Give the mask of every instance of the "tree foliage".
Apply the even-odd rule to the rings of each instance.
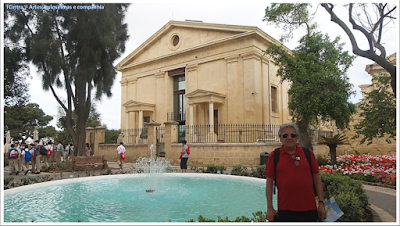
[[[3,63],[4,67],[4,103],[6,107],[14,106],[16,105],[20,106],[25,105],[29,102],[30,97],[28,93],[29,89],[29,85],[26,83],[26,79],[30,78],[30,74],[28,65],[26,48],[23,46],[21,46],[21,35],[15,34],[11,34],[9,29],[13,21],[9,21],[8,14],[4,14],[4,59]]]
[[[26,105],[18,106],[19,105],[9,107],[5,107],[4,112],[4,123],[7,127],[6,129],[10,130],[11,136],[15,140],[23,140],[29,137],[33,138],[33,134],[36,125],[39,128],[45,130],[48,124],[53,118],[53,117],[45,114],[42,109],[40,109],[38,104],[30,103]]]
[[[57,127],[61,129],[60,130],[57,135],[56,140],[57,141],[61,141],[65,140],[67,143],[71,143],[72,139],[66,128],[66,115],[64,110],[60,107],[59,106],[58,116]],[[92,103],[91,108],[87,122],[87,127],[94,127],[101,126],[101,122],[100,113],[97,112],[95,103]],[[74,129],[76,129],[77,118],[76,114],[73,114],[71,119],[72,123]]]
[[[269,54],[279,68],[276,74],[284,79],[291,82],[291,87],[288,92],[291,97],[289,104],[289,108],[292,113],[293,120],[299,126],[300,132],[300,144],[306,147],[313,148],[307,132],[309,125],[317,125],[320,120],[335,120],[337,127],[343,129],[347,127],[350,121],[350,117],[355,111],[355,106],[349,102],[349,97],[353,94],[352,85],[346,75],[348,69],[352,63],[354,57],[350,56],[346,51],[343,51],[343,45],[340,41],[339,37],[331,41],[328,35],[324,35],[317,32],[312,32],[300,40],[300,45],[291,53],[276,45],[271,45],[265,52]]]
[[[390,90],[390,78],[387,74],[373,75],[373,84],[369,86],[374,87],[373,91],[364,93],[364,99],[359,106],[360,110],[360,117],[364,119],[358,124],[354,126],[357,134],[353,138],[357,138],[362,137],[360,144],[362,144],[368,141],[367,145],[373,144],[372,143],[373,138],[385,138],[388,143],[391,143],[391,139],[395,139],[396,133],[396,100],[394,94]]]
[[[9,37],[20,35],[27,52],[28,59],[36,66],[42,78],[42,85],[44,90],[50,90],[66,114],[65,126],[73,141],[79,156],[84,154],[86,136],[85,131],[93,99],[100,100],[103,95],[112,96],[111,89],[116,73],[112,63],[125,51],[125,42],[128,38],[127,31],[127,26],[123,21],[128,4],[104,4],[104,9],[80,10],[71,10],[57,9],[45,10],[33,9],[4,10],[11,22],[7,30]],[[55,87],[64,89],[67,95],[66,103],[62,102],[59,94],[55,91]],[[76,125],[72,121],[73,114],[76,114]],[[93,4],[81,4],[90,6]]]
[[[297,29],[302,26],[306,26],[308,31],[315,28],[315,23],[313,26],[311,22],[313,17],[309,14],[308,8],[312,4],[304,3],[293,4],[285,3],[280,4],[276,3],[272,3],[271,6],[266,7],[264,19],[262,20],[267,22],[267,24],[274,25],[279,28],[286,32],[280,36],[280,41],[284,42],[288,41],[293,38],[293,32]]]
[[[106,129],[105,132],[105,143],[108,144],[113,144],[117,143],[117,141],[118,137],[121,132],[121,130],[116,130],[114,129],[110,130]]]
[[[331,3],[324,3],[320,4],[331,16],[331,20],[340,26],[349,38],[352,46],[352,50],[355,55],[367,58],[375,62],[388,71],[391,76],[391,88],[396,95],[396,66],[387,60],[386,50],[382,42],[382,38],[386,29],[390,23],[395,24],[397,6],[395,4],[379,3],[365,3],[359,4],[351,3],[347,5],[349,19],[352,29],[350,29],[342,19],[334,11],[335,5]],[[281,40],[285,41],[293,37],[292,32],[303,24],[307,24],[307,29],[310,30],[314,14],[310,14],[309,11],[311,4],[292,4],[286,3],[276,4],[276,3],[266,8],[266,14],[263,20],[281,27],[287,32],[281,35]],[[368,41],[368,48],[364,49],[360,48],[360,42]],[[355,33],[360,33],[364,36],[355,37]]]

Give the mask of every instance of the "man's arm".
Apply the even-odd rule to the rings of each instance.
[[[273,221],[276,214],[277,214],[273,207],[273,200],[272,202],[273,193],[272,195],[273,189],[273,184],[274,178],[268,177],[267,176],[266,185],[266,191],[267,207],[267,211],[266,218],[267,220],[272,222]]]
[[[183,148],[181,152],[181,154],[182,154],[186,153],[188,148],[187,147],[187,146]],[[186,149],[185,150],[185,148],[186,148]]]
[[[319,174],[313,174],[313,179],[315,191],[316,191],[317,195],[319,201],[323,201],[324,199],[323,192],[323,188],[321,178]],[[325,207],[323,202],[318,202],[318,212],[321,217],[322,220],[325,220],[326,218],[326,212]]]

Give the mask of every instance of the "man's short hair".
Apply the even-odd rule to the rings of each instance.
[[[182,141],[183,144],[187,144],[187,141],[185,140]]]
[[[123,142],[120,142],[120,145],[123,145]]]
[[[279,138],[281,138],[282,134],[282,131],[287,128],[292,128],[296,131],[295,132],[298,136],[300,135],[298,126],[294,123],[288,123],[281,125],[279,130],[278,133]]]

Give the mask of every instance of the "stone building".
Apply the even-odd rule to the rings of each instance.
[[[288,94],[289,84],[276,75],[277,67],[263,52],[271,43],[280,44],[274,39],[257,27],[215,24],[192,21],[170,21],[117,65],[116,70],[122,72],[121,90],[121,130],[128,129],[143,129],[146,122],[152,122],[163,123],[169,121],[177,121],[179,127],[195,125],[208,125],[208,136],[217,136],[217,125],[224,124],[265,124],[279,125],[291,121],[288,108]],[[137,143],[140,137],[138,133],[136,138],[130,143]]]
[[[385,140],[385,138],[374,138],[371,145],[367,145],[368,141],[363,144],[359,144],[362,138],[353,139],[349,139],[356,135],[356,133],[354,130],[354,125],[358,124],[359,121],[364,119],[357,113],[352,116],[352,120],[350,124],[350,129],[345,131],[346,136],[348,137],[349,145],[343,145],[337,148],[340,154],[349,153],[354,153],[358,152],[361,154],[369,153],[370,154],[396,154],[396,140],[392,140],[392,144],[388,144]],[[389,76],[386,70],[376,63],[372,64],[366,66],[365,71],[372,76],[382,74],[386,74]],[[365,84],[359,86],[363,93],[362,100],[356,104],[357,111],[360,111],[359,106],[365,98],[365,93],[371,92],[374,88],[373,84],[377,83],[371,77],[371,84]],[[396,60],[397,54],[395,53],[389,56],[388,55],[388,60],[396,64]]]

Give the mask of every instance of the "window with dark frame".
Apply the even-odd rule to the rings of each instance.
[[[186,102],[185,95],[185,76],[183,73],[182,75],[178,75],[174,76],[174,86],[173,90],[174,98],[174,120],[179,122],[181,126],[182,125],[185,125],[185,119],[186,119],[185,115],[186,109],[186,105],[185,100]]]

